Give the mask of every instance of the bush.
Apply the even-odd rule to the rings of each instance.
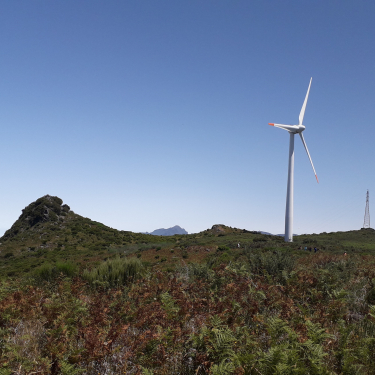
[[[13,257],[15,255],[11,252],[9,252],[5,254],[4,257],[5,258]]]
[[[228,247],[228,246],[220,245],[217,250],[220,251],[227,251],[231,249]]]
[[[145,269],[141,261],[137,258],[120,258],[118,257],[114,259],[109,259],[90,271],[85,269],[83,276],[88,282],[94,286],[115,287],[129,283],[143,276]]]
[[[77,270],[77,266],[69,262],[64,263],[62,262],[57,262],[54,266],[48,263],[45,263],[38,268],[34,272],[34,278],[45,281],[51,281],[56,278],[62,273],[64,275],[68,277],[72,277],[76,274]]]
[[[214,272],[208,264],[201,264],[193,263],[189,265],[188,270],[189,275],[195,278],[199,279],[208,280],[212,280],[214,276]]]
[[[61,262],[57,262],[55,266],[56,270],[58,273],[62,273],[67,276],[69,277],[73,277],[76,273],[77,271],[77,267],[76,265],[69,262],[63,263]]]
[[[375,288],[371,288],[367,294],[366,299],[369,304],[374,305],[375,303]]]
[[[53,279],[54,273],[53,267],[52,265],[48,263],[44,263],[43,265],[38,268],[34,271],[34,275],[36,279],[40,279],[44,281],[50,281]]]
[[[272,251],[264,253],[256,252],[248,252],[247,257],[249,264],[251,272],[259,274],[267,273],[278,280],[281,280],[283,271],[289,272],[293,269],[295,261],[293,257],[289,253],[278,251]]]
[[[268,240],[264,237],[255,237],[253,240],[253,242],[265,242]]]
[[[219,257],[217,258],[216,262],[218,265],[221,264],[226,264],[230,262],[233,258],[229,253],[225,251],[226,252],[221,253]]]

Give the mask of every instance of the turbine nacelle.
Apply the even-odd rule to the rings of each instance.
[[[301,133],[305,130],[305,126],[301,124],[302,125],[285,125],[281,124],[269,123],[269,125],[280,128],[286,130],[290,133],[297,134],[297,133]]]

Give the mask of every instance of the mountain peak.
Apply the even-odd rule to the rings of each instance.
[[[9,230],[6,231],[3,237],[4,240],[13,237],[17,234],[33,227],[39,223],[46,222],[55,222],[63,219],[70,210],[69,206],[63,203],[62,199],[56,196],[45,195],[30,204],[22,210],[22,213],[18,219]]]
[[[153,232],[147,234],[155,235],[164,236],[171,236],[177,234],[188,234],[188,232],[184,229],[177,225],[173,226],[175,227],[167,228],[168,229],[161,228],[153,231]]]

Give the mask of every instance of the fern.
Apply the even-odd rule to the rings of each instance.
[[[222,326],[222,322],[221,318],[217,315],[215,315],[211,317],[210,322],[213,328],[218,328]]]
[[[249,274],[248,270],[245,264],[239,263],[229,263],[225,270],[227,270],[234,273],[234,274],[246,277],[246,276],[250,275]]]
[[[343,289],[338,289],[340,290],[333,290],[332,295],[331,293],[332,297],[333,297],[338,300],[345,300],[345,296],[346,297],[348,293],[347,291]]]
[[[152,370],[142,367],[141,366],[142,371],[142,375],[152,375],[154,374]]]
[[[199,333],[191,336],[191,340],[194,348],[201,352],[207,352],[210,358],[215,362],[219,362],[221,364],[216,364],[215,371],[220,371],[216,373],[221,375],[222,368],[227,368],[229,362],[233,367],[233,360],[236,358],[236,354],[233,348],[233,346],[237,339],[234,333],[225,325],[223,325],[221,319],[217,316],[213,316],[211,319],[211,329],[205,326],[202,327]]]
[[[327,339],[333,337],[327,333],[319,324],[315,324],[310,321],[306,323],[309,339],[302,343],[300,343],[297,333],[285,322],[279,318],[273,317],[268,320],[268,330],[272,340],[272,345],[268,352],[260,354],[259,360],[260,370],[263,374],[312,374],[317,375],[328,373],[324,363],[324,357],[327,356],[321,344]]]
[[[321,368],[323,364],[323,360],[327,353],[324,353],[323,347],[321,345],[312,343],[312,340],[306,340],[301,346],[303,349],[304,354],[306,359],[309,363],[312,369],[316,370],[317,374],[319,369]]]
[[[227,375],[232,373],[235,371],[235,367],[232,362],[229,362],[225,360],[222,360],[220,364],[216,365],[216,364],[212,366],[210,373],[210,374],[215,375]]]
[[[173,297],[167,292],[163,293],[162,293],[160,298],[164,309],[167,313],[169,318],[172,318],[175,314],[179,312],[180,308],[177,306],[175,304]]]
[[[212,332],[209,340],[210,346],[207,351],[215,358],[219,360],[224,360],[228,358],[232,358],[235,353],[233,349],[233,344],[236,340],[232,332],[229,328],[226,327],[221,329],[217,328],[212,329]]]
[[[273,317],[268,320],[268,331],[271,336],[273,341],[276,342],[281,339],[282,336],[286,333],[288,326],[286,322],[285,323],[282,319],[275,317]]]
[[[369,305],[369,311],[370,309],[369,314],[370,316],[375,319],[375,306],[371,305]]]
[[[77,368],[72,364],[70,364],[64,361],[63,360],[60,364],[60,368],[61,372],[62,375],[77,375],[81,374],[85,370]]]
[[[307,328],[309,337],[314,344],[320,344],[324,342],[324,341],[328,339],[333,338],[333,336],[327,333],[326,332],[324,328],[321,328],[320,324],[316,323],[316,324],[308,320],[306,323]]]
[[[284,346],[278,346],[271,348],[268,352],[263,354],[263,356],[259,359],[261,372],[263,374],[275,374],[276,372],[276,368],[281,364],[285,364],[287,361],[287,355],[285,349],[287,348]]]

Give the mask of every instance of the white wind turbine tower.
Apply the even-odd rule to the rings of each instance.
[[[306,151],[312,166],[317,182],[319,183],[314,166],[305,141],[302,133],[305,129],[305,126],[302,124],[309,94],[312,80],[311,78],[305,99],[300,112],[298,125],[286,125],[270,123],[268,124],[288,131],[290,135],[289,152],[288,184],[287,185],[286,209],[285,220],[285,242],[293,242],[293,196],[294,174],[294,135],[298,133],[301,139]]]

